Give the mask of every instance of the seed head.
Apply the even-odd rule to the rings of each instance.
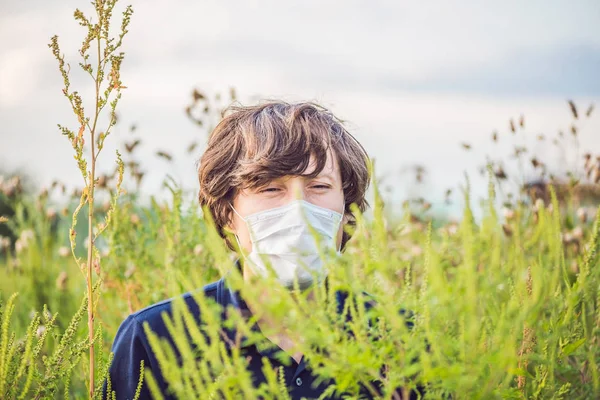
[[[594,109],[594,105],[592,102],[586,112],[586,117],[590,117]]]
[[[575,104],[572,100],[568,100],[568,103],[571,111],[574,118],[574,119],[578,119],[578,112]]]

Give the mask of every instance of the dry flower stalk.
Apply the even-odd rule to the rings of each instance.
[[[116,108],[121,96],[121,90],[125,88],[120,79],[120,69],[125,54],[119,51],[133,12],[131,6],[125,7],[120,32],[117,37],[111,38],[109,34],[113,10],[118,0],[98,0],[92,3],[95,10],[95,22],[78,9],[74,12],[74,17],[81,26],[88,30],[79,52],[83,60],[79,64],[83,71],[91,77],[94,83],[95,104],[91,117],[86,114],[80,94],[70,89],[70,77],[71,69],[60,50],[57,36],[52,37],[49,46],[58,62],[59,70],[63,78],[64,86],[62,92],[69,102],[78,122],[77,134],[66,127],[59,125],[59,129],[69,140],[75,152],[75,157],[84,181],[84,186],[80,193],[77,189],[73,192],[73,197],[79,197],[79,204],[73,214],[72,226],[70,230],[71,252],[84,273],[87,285],[88,311],[89,379],[89,399],[94,396],[95,386],[94,379],[95,375],[94,332],[95,307],[93,292],[93,271],[100,275],[100,266],[98,252],[94,245],[95,240],[109,224],[116,200],[121,191],[120,187],[123,176],[123,164],[117,151],[118,179],[112,207],[107,213],[104,228],[94,233],[94,203],[95,187],[106,187],[109,178],[105,176],[96,177],[97,160],[106,139],[116,123]],[[75,252],[75,245],[77,217],[84,205],[88,205],[88,230],[87,263],[82,262]],[[99,117],[107,104],[109,108],[109,126],[103,131],[99,130]],[[84,156],[85,132],[89,134],[88,146],[91,146],[88,170],[88,159]],[[96,59],[92,64],[90,50],[95,53]]]

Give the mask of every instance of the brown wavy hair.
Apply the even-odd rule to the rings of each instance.
[[[232,106],[225,111],[223,118],[210,135],[207,148],[199,161],[198,174],[200,187],[199,202],[202,207],[210,212],[220,235],[226,240],[229,248],[234,249],[233,245],[226,237],[224,229],[230,222],[231,212],[230,206],[238,190],[260,187],[279,177],[290,175],[316,177],[325,167],[328,152],[332,150],[337,159],[340,171],[345,202],[345,213],[348,218],[348,224],[355,225],[355,220],[348,206],[354,203],[362,213],[369,206],[364,196],[370,181],[370,163],[368,155],[362,146],[344,127],[341,121],[325,108],[317,104],[308,102],[292,104],[280,101],[273,101],[254,106]],[[303,173],[309,165],[311,154],[314,158],[315,168],[310,174]],[[342,250],[350,236],[345,230],[342,240]]]

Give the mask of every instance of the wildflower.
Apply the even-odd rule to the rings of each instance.
[[[204,249],[202,245],[203,244],[197,244],[194,248],[193,253],[197,256],[201,255]]]
[[[69,213],[69,211],[67,207],[64,207],[61,211],[61,215],[65,216],[66,217]]]
[[[572,236],[576,239],[579,239],[577,240],[583,239],[584,233],[584,232],[581,226],[577,226],[572,232]]]
[[[65,246],[61,246],[58,250],[58,252],[59,256],[64,258],[65,257],[69,256],[70,252],[71,252],[69,248]]]
[[[503,224],[502,227],[504,232],[507,237],[511,237],[513,233],[513,231],[511,227],[507,224]]]

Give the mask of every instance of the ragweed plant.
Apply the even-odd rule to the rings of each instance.
[[[52,37],[49,46],[58,62],[59,69],[64,81],[63,94],[68,100],[77,119],[78,127],[76,131],[59,124],[59,129],[69,140],[75,152],[75,158],[83,178],[84,184],[79,203],[72,216],[72,224],[70,232],[71,252],[86,279],[88,308],[89,374],[89,396],[93,397],[95,385],[94,326],[96,303],[93,292],[94,274],[100,275],[100,255],[95,245],[97,239],[110,223],[113,210],[120,192],[124,166],[118,151],[117,162],[119,166],[119,175],[111,206],[107,213],[103,222],[95,225],[94,204],[94,196],[98,178],[96,174],[98,158],[106,140],[116,122],[116,109],[121,96],[121,91],[126,88],[122,83],[120,76],[121,65],[124,59],[124,53],[120,51],[133,11],[129,5],[124,12],[119,35],[111,38],[110,29],[114,10],[117,0],[98,0],[92,3],[95,13],[95,19],[87,16],[77,8],[73,17],[87,32],[79,52],[81,59],[79,65],[83,71],[91,77],[95,90],[94,106],[91,115],[85,112],[81,95],[76,91],[71,89],[70,77],[71,69],[61,53],[57,36]],[[83,262],[76,252],[76,228],[79,213],[86,204],[88,213],[87,261]],[[105,129],[101,130],[99,121],[103,111],[108,105],[109,121]],[[85,138],[87,133],[90,155],[86,158]]]
[[[231,286],[246,299],[269,299],[260,303],[259,313],[286,327],[314,373],[329,385],[321,398],[337,393],[356,397],[367,394],[377,398],[395,398],[398,387],[404,398],[417,387],[425,390],[424,398],[513,399],[528,398],[584,399],[597,397],[600,391],[598,336],[600,325],[598,250],[600,243],[600,218],[586,228],[590,234],[577,259],[581,267],[574,272],[565,261],[574,254],[566,252],[561,237],[562,221],[556,196],[552,194],[552,207],[539,205],[535,217],[524,204],[516,208],[516,216],[508,222],[510,230],[504,229],[495,207],[495,187],[490,177],[489,196],[481,223],[474,220],[467,188],[464,217],[457,229],[433,229],[431,225],[419,234],[386,226],[384,213],[376,210],[372,221],[358,215],[357,230],[344,255],[329,261],[328,286],[317,286],[311,301],[297,291],[282,291],[269,279],[245,283],[216,233],[206,234],[205,245]],[[270,345],[263,335],[250,328],[254,320],[244,320],[235,309],[223,310],[207,300],[188,277],[181,274],[180,279],[191,290],[200,323],[182,300],[176,298],[172,312],[163,316],[172,340],[155,335],[147,325],[145,329],[165,380],[177,398],[285,398],[294,385],[282,378],[268,358],[261,359],[265,383],[256,388],[245,367],[251,361],[244,357],[242,339],[261,347]],[[163,398],[149,369],[145,376],[154,398]],[[406,261],[404,240],[423,249]],[[239,336],[231,337],[225,332],[233,327]],[[347,294],[340,305],[339,293]]]
[[[56,398],[60,392],[64,393],[65,398],[70,398],[71,385],[71,377],[82,356],[89,348],[90,344],[87,339],[79,340],[77,336],[78,328],[87,310],[87,298],[84,298],[78,310],[63,333],[59,333],[55,323],[57,314],[52,315],[45,306],[42,313],[34,313],[24,338],[18,340],[14,331],[10,329],[12,315],[15,305],[16,293],[10,297],[5,305],[0,303],[0,397],[4,399],[37,399]],[[43,350],[52,342],[52,351],[46,355]],[[100,337],[102,331],[98,331],[94,340]]]

